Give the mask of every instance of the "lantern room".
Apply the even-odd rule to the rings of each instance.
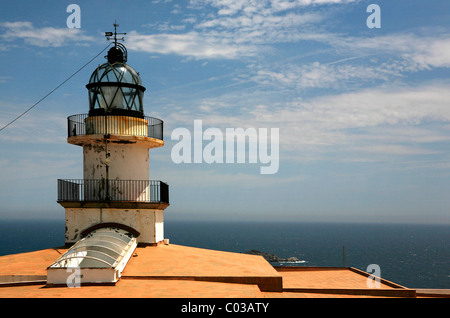
[[[139,74],[130,66],[126,64],[127,56],[126,48],[118,43],[108,51],[108,62],[98,66],[91,76],[89,82],[86,86],[89,92],[89,108],[90,106],[89,116],[107,115],[119,115],[139,117],[144,117],[143,102],[143,96],[145,89],[142,84]]]

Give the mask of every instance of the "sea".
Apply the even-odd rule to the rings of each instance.
[[[353,267],[372,273],[373,263],[378,266],[380,277],[409,288],[442,289],[450,289],[450,225],[337,223],[253,222],[195,221],[169,221],[165,220],[165,236],[172,244],[239,253],[245,253],[251,250],[255,250],[276,255],[281,258],[296,257],[298,261],[290,263],[273,263],[280,266],[310,266]],[[0,255],[20,253],[64,245],[65,220],[0,220]]]

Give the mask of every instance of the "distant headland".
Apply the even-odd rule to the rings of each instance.
[[[247,252],[244,253],[246,254],[263,256],[268,262],[273,263],[300,263],[305,262],[300,260],[296,257],[281,258],[276,255],[256,250],[251,250]]]

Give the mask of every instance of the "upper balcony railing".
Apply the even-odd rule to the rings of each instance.
[[[87,114],[76,114],[68,117],[68,137],[71,137],[83,135],[111,135],[134,136],[148,137],[163,140],[163,121],[159,119],[147,116],[139,117],[113,115],[97,116],[90,116]]]
[[[58,179],[58,202],[127,202],[150,203],[169,203],[169,186],[164,182],[156,180],[117,180],[95,179]]]

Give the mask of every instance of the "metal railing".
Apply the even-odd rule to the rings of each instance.
[[[163,121],[159,119],[147,116],[141,117],[111,115],[99,116],[90,116],[87,114],[76,114],[68,117],[68,137],[97,134],[105,135],[108,134],[116,135],[137,136],[149,137],[163,140]]]
[[[82,201],[93,202],[122,202],[126,201],[133,202],[156,203],[169,203],[169,186],[165,183],[158,180],[117,180],[95,179],[58,179],[58,202],[78,202]]]

